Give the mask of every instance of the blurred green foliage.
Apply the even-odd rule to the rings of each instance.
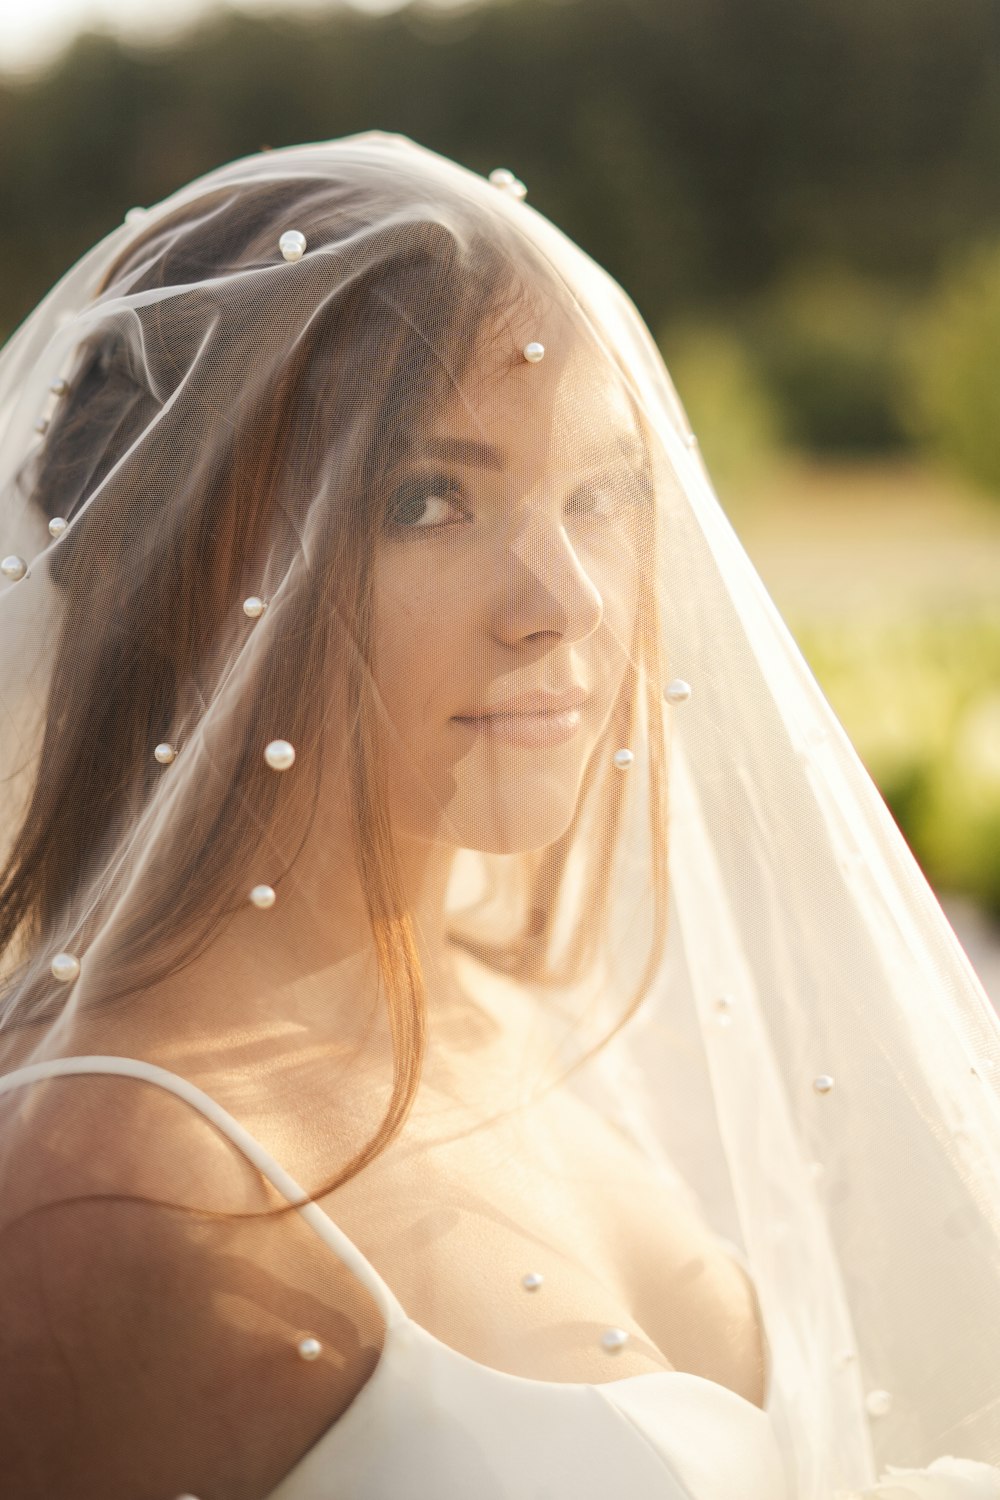
[[[906,341],[903,373],[899,387],[899,409],[910,432],[930,454],[995,496],[1000,493],[1000,245],[1000,239],[978,245],[956,257],[942,277],[939,289],[913,319]]]
[[[838,265],[809,266],[802,264],[747,310],[747,338],[766,384],[786,416],[788,437],[795,446],[817,454],[878,451],[902,446],[904,434],[896,411],[902,330],[911,304],[906,294]]]
[[[836,265],[801,265],[732,312],[726,324],[706,320],[668,325],[658,340],[712,471],[719,480],[752,481],[786,446],[820,457],[890,452],[905,448],[911,436],[900,415],[903,352],[915,308],[907,294]]]
[[[671,327],[659,339],[660,346],[714,480],[724,488],[731,479],[746,483],[765,477],[778,460],[784,441],[781,409],[771,394],[745,343],[729,329],[705,322]]]
[[[994,610],[936,619],[906,618],[880,624],[849,620],[802,625],[795,632],[801,648],[933,886],[967,894],[1000,918],[1000,614]]]
[[[63,271],[135,204],[152,203],[216,164],[262,149],[372,129],[398,131],[481,172],[508,164],[527,182],[530,200],[615,274],[654,329],[685,328],[692,399],[720,410],[718,457],[745,395],[744,436],[731,438],[755,464],[779,427],[798,446],[820,452],[889,448],[910,434],[893,399],[900,311],[930,295],[949,253],[1000,226],[999,6],[983,0],[645,0],[485,0],[440,11],[414,3],[383,17],[348,8],[249,14],[223,10],[165,46],[137,46],[99,32],[79,37],[51,68],[35,77],[0,76],[0,337],[12,329]],[[753,419],[767,426],[756,445],[746,433]],[[725,327],[739,340],[723,350],[716,330]],[[722,387],[716,397],[707,390],[713,365]]]

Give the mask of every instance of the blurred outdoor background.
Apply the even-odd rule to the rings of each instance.
[[[212,166],[253,151],[375,128],[401,132],[481,173],[506,165],[527,183],[530,200],[621,280],[658,338],[730,517],[962,937],[994,1001],[1000,1001],[1000,163],[1000,7],[992,0],[482,0],[478,3],[243,4],[223,10],[195,0],[25,0],[0,14],[0,333],[3,339],[66,268],[134,205],[152,203]]]

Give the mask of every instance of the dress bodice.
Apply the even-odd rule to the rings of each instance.
[[[385,1321],[384,1343],[376,1368],[345,1411],[326,1429],[271,1493],[267,1500],[475,1500],[605,1500],[618,1495],[640,1500],[787,1500],[787,1484],[770,1414],[772,1379],[762,1409],[718,1382],[682,1371],[655,1371],[599,1383],[552,1382],[515,1376],[482,1364],[447,1346],[410,1318],[378,1272],[337,1225],[243,1126],[204,1092],[180,1076],[140,1060],[115,1057],[73,1057],[27,1067],[0,1078],[0,1092],[53,1075],[101,1073],[135,1077],[167,1089],[203,1113],[297,1209],[332,1252],[370,1293]],[[725,1241],[732,1254],[746,1266],[739,1248]]]

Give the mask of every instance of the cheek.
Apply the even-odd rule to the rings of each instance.
[[[437,727],[462,705],[454,696],[461,685],[452,681],[458,649],[473,627],[469,618],[469,591],[458,577],[452,578],[429,557],[402,565],[391,561],[380,569],[374,597],[374,641],[375,681],[395,733],[416,750],[423,735]]]
[[[602,651],[613,658],[629,655],[638,612],[640,577],[640,564],[632,541],[619,535],[610,546],[606,540],[573,539],[581,565],[602,600],[602,628],[598,633]]]
[[[639,612],[641,572],[634,550],[626,540],[616,551],[604,545],[596,546],[585,552],[582,546],[578,555],[600,597],[603,605],[601,626],[588,641],[582,643],[580,654],[586,665],[594,694],[591,745],[597,742],[605,731],[622,686],[628,677],[638,648],[636,636]]]
[[[475,591],[469,588],[469,569],[452,570],[430,549],[418,562],[394,560],[377,575],[373,616],[374,680],[381,702],[379,717],[384,753],[390,816],[395,826],[420,838],[461,840],[461,832],[451,823],[461,794],[463,738],[448,720],[468,705],[475,694],[478,673],[470,668],[470,644],[476,640]]]

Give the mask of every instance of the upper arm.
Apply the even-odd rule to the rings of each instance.
[[[59,1079],[59,1110],[42,1108],[6,1154],[0,1245],[0,1275],[4,1312],[0,1325],[0,1451],[3,1455],[4,1493],[14,1500],[165,1500],[185,1492],[218,1500],[261,1500],[348,1405],[379,1360],[383,1323],[369,1296],[296,1212],[245,1217],[284,1203],[236,1148],[188,1105],[157,1088],[107,1078]],[[324,1345],[320,1359],[306,1363],[297,1354],[298,1340],[311,1333]],[[198,1205],[226,1211],[215,1217],[188,1211]],[[166,1208],[143,1197],[180,1204]],[[78,1091],[68,1107],[65,1089]]]

